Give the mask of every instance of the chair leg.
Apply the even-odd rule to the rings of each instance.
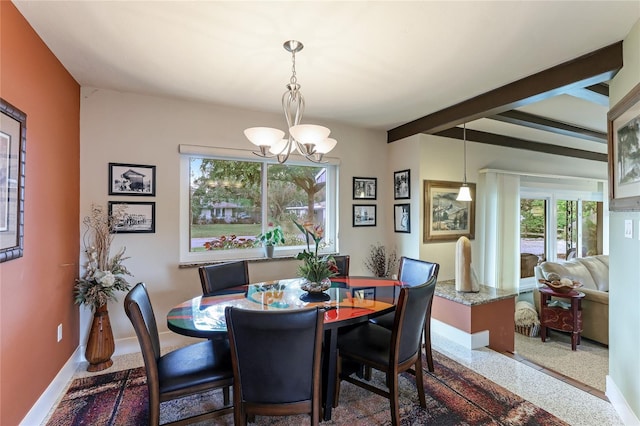
[[[336,372],[336,376],[334,392],[333,408],[337,407],[339,402],[340,384],[341,380],[342,364],[342,358],[341,358],[338,353],[337,359]]]
[[[398,375],[397,371],[394,371],[387,373],[386,378],[387,385],[389,389],[390,409],[391,418],[392,422],[392,426],[396,426],[400,425],[399,404],[398,391]]]
[[[415,368],[415,375],[416,385],[418,393],[421,408],[426,408],[426,402],[424,386],[422,361],[420,354],[416,359]]]
[[[365,367],[364,375],[364,379],[367,381],[371,381],[372,369],[370,366],[365,366],[364,369]]]
[[[223,402],[225,406],[229,406],[230,404],[230,387],[224,387],[222,391],[223,393]]]
[[[429,324],[425,322],[424,335],[424,343],[425,351],[427,362],[428,369],[430,372],[434,372],[434,368],[432,350],[431,345],[430,332],[430,328]]]

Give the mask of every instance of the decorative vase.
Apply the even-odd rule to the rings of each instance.
[[[273,258],[274,252],[274,245],[266,244],[265,243],[264,248],[265,254],[267,258]]]
[[[331,287],[331,281],[329,278],[325,278],[318,282],[312,282],[305,278],[303,282],[300,287],[303,290],[307,292],[300,297],[301,300],[310,302],[313,301],[325,301],[330,300],[330,296],[324,292]]]
[[[106,303],[105,305],[99,307],[95,310],[85,352],[85,357],[89,363],[87,371],[92,372],[100,371],[110,367],[114,363],[111,359],[115,349],[114,340]]]

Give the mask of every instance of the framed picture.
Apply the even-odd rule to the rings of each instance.
[[[609,194],[610,200],[609,207],[610,211],[640,211],[640,157],[637,153],[640,153],[640,84],[638,84],[619,102],[610,110],[607,117],[608,125],[608,142]]]
[[[410,204],[394,204],[394,231],[404,233],[410,233]]]
[[[473,201],[460,201],[456,200],[462,182],[453,182],[424,180],[424,243],[431,242],[456,241],[460,236],[465,236],[470,239],[475,239],[475,191],[476,187],[474,183],[468,183],[471,195]]]
[[[119,217],[118,222],[114,228],[114,233],[155,233],[155,202],[132,202],[110,201],[108,205],[110,217],[113,215]]]
[[[353,227],[364,226],[376,226],[377,205],[373,205],[353,204]]]
[[[0,98],[0,262],[5,262],[23,256],[24,224],[25,163],[26,149],[26,114]]]
[[[377,178],[371,177],[353,177],[353,199],[368,199],[375,200],[377,191]]]
[[[114,163],[109,163],[109,195],[124,195],[147,196],[156,196],[156,179],[155,175],[156,171],[156,166]]]
[[[394,199],[410,199],[410,170],[404,170],[402,171],[394,172]]]

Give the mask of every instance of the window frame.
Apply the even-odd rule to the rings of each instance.
[[[185,145],[179,145],[180,198],[179,255],[181,264],[205,263],[235,260],[248,260],[267,259],[262,247],[256,247],[244,249],[222,250],[216,250],[197,252],[190,252],[191,229],[190,176],[190,159],[194,157],[221,160],[250,161],[260,163],[264,166],[271,164],[279,164],[275,158],[260,158],[249,151],[201,146]],[[338,233],[338,183],[339,161],[334,158],[325,158],[323,163],[318,164],[312,163],[298,155],[291,155],[286,164],[315,167],[323,167],[327,168],[326,175],[325,215],[327,219],[324,242],[329,243],[318,253],[337,253],[339,248]],[[293,257],[307,247],[301,246],[275,246],[274,257]],[[262,167],[262,184],[263,206],[267,206],[267,167]],[[267,211],[263,208],[262,215],[263,229],[266,229]]]

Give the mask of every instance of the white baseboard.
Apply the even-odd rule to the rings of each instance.
[[[606,375],[606,391],[605,393],[610,402],[622,420],[625,426],[636,426],[640,425],[640,420],[631,409],[623,395],[609,375]]]
[[[431,332],[437,334],[462,346],[468,349],[475,349],[487,346],[489,345],[489,331],[487,330],[482,331],[471,334],[458,329],[437,319],[431,318]]]
[[[84,356],[85,346],[78,346],[74,352],[20,423],[21,426],[34,426],[43,424],[47,416],[65,390],[72,379],[80,364],[86,361]],[[162,348],[169,348],[179,346],[201,340],[179,335],[175,333],[167,331],[160,334],[160,343]],[[140,347],[136,337],[120,339],[115,342],[115,348],[114,356],[140,352]],[[104,374],[110,371],[105,371],[97,374]]]

